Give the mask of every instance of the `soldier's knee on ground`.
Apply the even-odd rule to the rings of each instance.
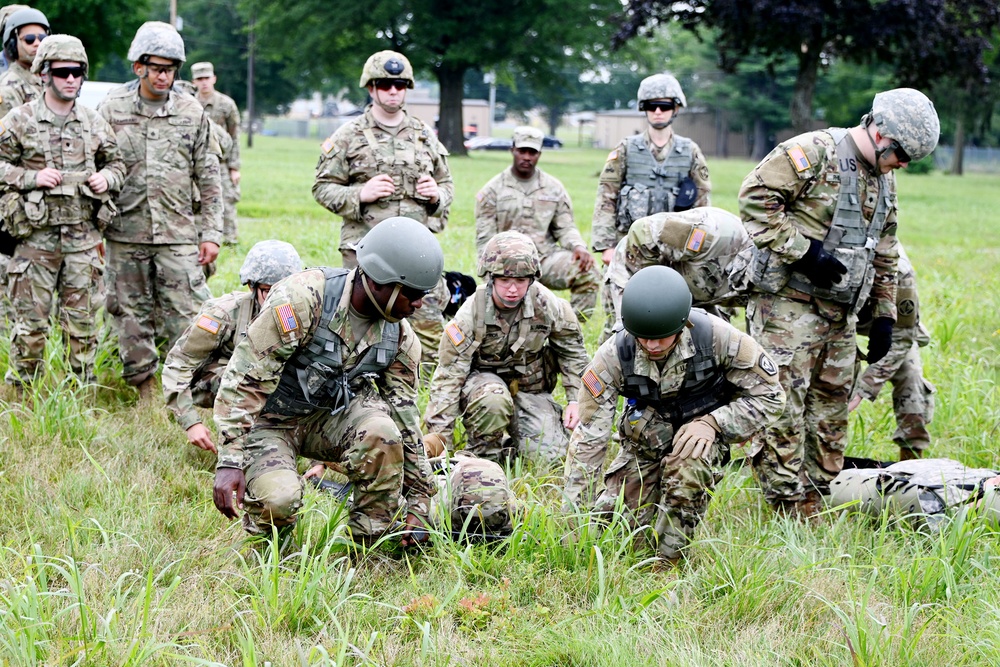
[[[297,513],[302,506],[303,482],[297,471],[284,469],[267,472],[248,481],[245,502],[245,506],[253,522],[259,526],[273,525],[278,526],[288,525],[295,522]]]
[[[507,386],[499,382],[489,382],[478,388],[470,398],[463,419],[468,432],[478,434],[494,433],[506,429],[514,414],[514,401]]]

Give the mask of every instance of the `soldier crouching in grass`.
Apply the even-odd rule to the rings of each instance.
[[[215,418],[221,438],[214,488],[214,504],[225,516],[236,519],[243,508],[243,526],[250,534],[268,534],[272,527],[292,526],[302,504],[303,482],[295,467],[298,454],[341,464],[355,491],[348,524],[354,541],[370,545],[405,517],[404,547],[418,542],[428,517],[429,499],[436,491],[422,447],[416,391],[420,345],[406,319],[421,306],[421,298],[438,284],[443,268],[443,252],[430,230],[410,218],[385,219],[357,243],[358,268],[351,270],[327,268],[306,270],[276,284],[227,365],[215,407]]]
[[[629,280],[622,297],[623,330],[601,346],[583,376],[579,393],[580,423],[572,434],[565,472],[565,493],[568,504],[588,503],[597,490],[597,479],[605,460],[619,394],[628,400],[617,425],[622,439],[621,450],[604,475],[605,488],[594,504],[595,513],[612,514],[620,497],[635,524],[652,527],[659,555],[675,565],[705,512],[719,469],[729,456],[729,444],[741,442],[780,416],[786,397],[779,383],[777,366],[757,342],[719,318],[691,307],[691,293],[683,277],[669,267],[653,266],[640,270]]]

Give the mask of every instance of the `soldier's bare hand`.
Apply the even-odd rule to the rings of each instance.
[[[582,271],[589,271],[594,265],[594,259],[585,246],[576,246],[573,251],[573,259],[579,266]]]
[[[362,188],[359,195],[361,203],[371,203],[383,198],[391,196],[395,191],[395,185],[391,177],[381,173],[365,183]]]
[[[234,186],[238,186],[241,179],[241,175],[240,170],[236,169],[229,169],[229,175],[231,182]]]
[[[580,423],[579,408],[577,401],[572,401],[567,404],[563,411],[563,424],[566,429],[571,430],[575,428]]]
[[[60,171],[54,168],[46,167],[38,172],[36,176],[36,187],[45,189],[54,187],[60,184],[62,180],[62,175]]]
[[[87,180],[87,184],[95,194],[101,194],[107,191],[109,187],[109,184],[105,176],[99,173],[93,173]]]
[[[245,475],[241,469],[233,468],[218,468],[216,473],[213,491],[213,501],[218,510],[226,517],[232,519],[240,518],[238,510],[242,510],[246,486]]]
[[[103,263],[105,260],[106,252],[106,248],[103,240],[101,240],[96,248],[100,259]]]
[[[425,526],[425,522],[416,515],[411,513],[407,517],[406,521],[407,529],[403,534],[400,541],[401,546],[405,547],[414,546],[425,543],[429,541],[429,534]]]
[[[206,265],[211,263],[218,257],[219,251],[219,245],[212,242],[202,242],[199,247],[199,252],[198,261],[199,265]]]
[[[431,203],[437,203],[440,199],[440,191],[436,182],[430,175],[423,175],[418,180],[416,184],[416,193],[429,199]]]
[[[322,478],[324,474],[326,467],[322,462],[314,461],[312,466],[303,474],[303,479],[318,478]]]
[[[607,266],[609,265],[614,255],[614,248],[607,248],[601,252],[601,258],[604,265]]]
[[[852,397],[849,403],[849,412],[852,412],[859,406],[863,399],[860,395],[857,395]]]
[[[186,432],[189,442],[193,445],[207,451],[217,453],[217,449],[212,440],[210,431],[201,422],[188,428]]]

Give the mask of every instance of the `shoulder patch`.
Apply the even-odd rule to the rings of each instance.
[[[217,335],[221,326],[220,322],[207,315],[203,315],[197,320],[196,326],[214,335]]]
[[[321,147],[324,153],[324,154],[328,154],[333,150],[334,146],[332,135],[322,143]]]
[[[706,235],[705,230],[694,228],[691,233],[686,244],[687,249],[693,252],[700,252],[702,249]]]
[[[461,329],[453,321],[445,327],[445,331],[454,346],[458,346],[467,339]]]
[[[798,145],[793,146],[793,147],[786,149],[786,153],[799,173],[807,170],[811,167],[811,164],[806,156],[804,150]]]
[[[758,359],[758,366],[771,377],[777,374],[778,370],[775,364],[765,352],[762,351]]]
[[[594,398],[599,397],[603,392],[605,388],[604,384],[594,371],[593,369],[588,369],[582,378],[582,382]]]
[[[900,315],[905,316],[910,316],[914,314],[916,310],[916,304],[914,300],[908,298],[901,301],[898,306],[898,311]]]
[[[294,310],[288,302],[274,307],[275,312],[283,332],[287,334],[299,329],[299,323]]]
[[[609,153],[607,160],[608,161],[616,160],[618,156],[618,150],[616,149]]]

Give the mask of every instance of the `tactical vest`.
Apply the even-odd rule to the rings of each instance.
[[[405,123],[400,126],[400,131],[410,130],[415,138],[412,142],[398,142],[394,136],[390,140],[392,148],[390,160],[376,138],[373,128],[367,127],[362,130],[377,166],[377,173],[389,175],[394,181],[395,189],[392,195],[382,198],[371,204],[365,204],[361,206],[370,206],[377,205],[381,202],[397,201],[409,199],[426,204],[430,204],[430,199],[418,193],[416,189],[417,182],[422,175],[431,173],[432,164],[420,164],[420,155],[425,149],[424,145],[428,140],[421,122],[407,115]]]
[[[348,271],[344,269],[323,267],[326,279],[321,317],[312,339],[295,353],[286,363],[277,386],[261,412],[291,416],[305,416],[320,410],[326,410],[335,415],[346,409],[364,381],[364,376],[381,373],[393,363],[399,348],[400,327],[398,323],[384,323],[381,340],[366,350],[353,369],[344,372],[344,356],[351,353],[344,341],[329,328],[344,291]]]
[[[530,332],[531,318],[522,317],[518,323],[518,336],[505,358],[495,360],[485,359],[480,355],[476,357],[473,364],[475,370],[494,373],[504,380],[513,391],[525,391],[532,393],[551,391],[553,383],[551,380],[554,364],[551,359],[547,348],[529,358],[525,343]],[[474,311],[475,315],[473,352],[477,349],[485,337],[486,331],[485,314],[489,289],[485,287],[478,289],[474,298]],[[524,299],[531,298],[530,288]]]
[[[623,184],[618,199],[616,226],[621,231],[627,231],[634,221],[655,213],[673,211],[682,180],[688,177],[693,166],[693,143],[690,139],[674,135],[672,149],[662,162],[655,160],[643,134],[627,138],[626,173],[627,183]]]
[[[701,309],[691,309],[689,320],[694,326],[690,330],[696,353],[688,360],[684,380],[676,395],[665,397],[660,396],[659,385],[647,376],[635,374],[634,369],[636,342],[634,336],[623,330],[616,333],[616,347],[618,359],[623,373],[623,387],[621,395],[634,401],[635,407],[641,409],[651,406],[676,429],[696,417],[705,415],[730,402],[738,388],[726,379],[725,372],[716,360],[711,317]]]
[[[887,180],[884,175],[879,175],[879,196],[871,224],[866,226],[858,193],[857,161],[838,159],[851,153],[848,130],[843,128],[826,130],[835,141],[838,160],[838,198],[831,223],[823,242],[823,248],[842,262],[847,268],[847,274],[829,289],[814,286],[803,274],[789,270],[788,265],[773,257],[770,250],[753,247],[752,280],[761,290],[774,293],[785,286],[818,298],[846,305],[855,311],[865,303],[873,283],[875,270],[873,260],[887,218],[889,197]],[[853,169],[844,169],[845,164],[851,165]]]
[[[56,165],[52,151],[50,124],[35,119],[39,140],[43,151],[46,167],[59,170],[62,174],[62,181],[58,186],[41,190],[33,190],[25,193],[25,211],[29,220],[35,227],[68,225],[92,221],[99,205],[98,197],[91,192],[86,180],[97,171],[91,141],[91,126],[89,117],[84,110],[78,108],[76,117],[80,124],[81,137],[84,147],[85,171],[69,171]]]

